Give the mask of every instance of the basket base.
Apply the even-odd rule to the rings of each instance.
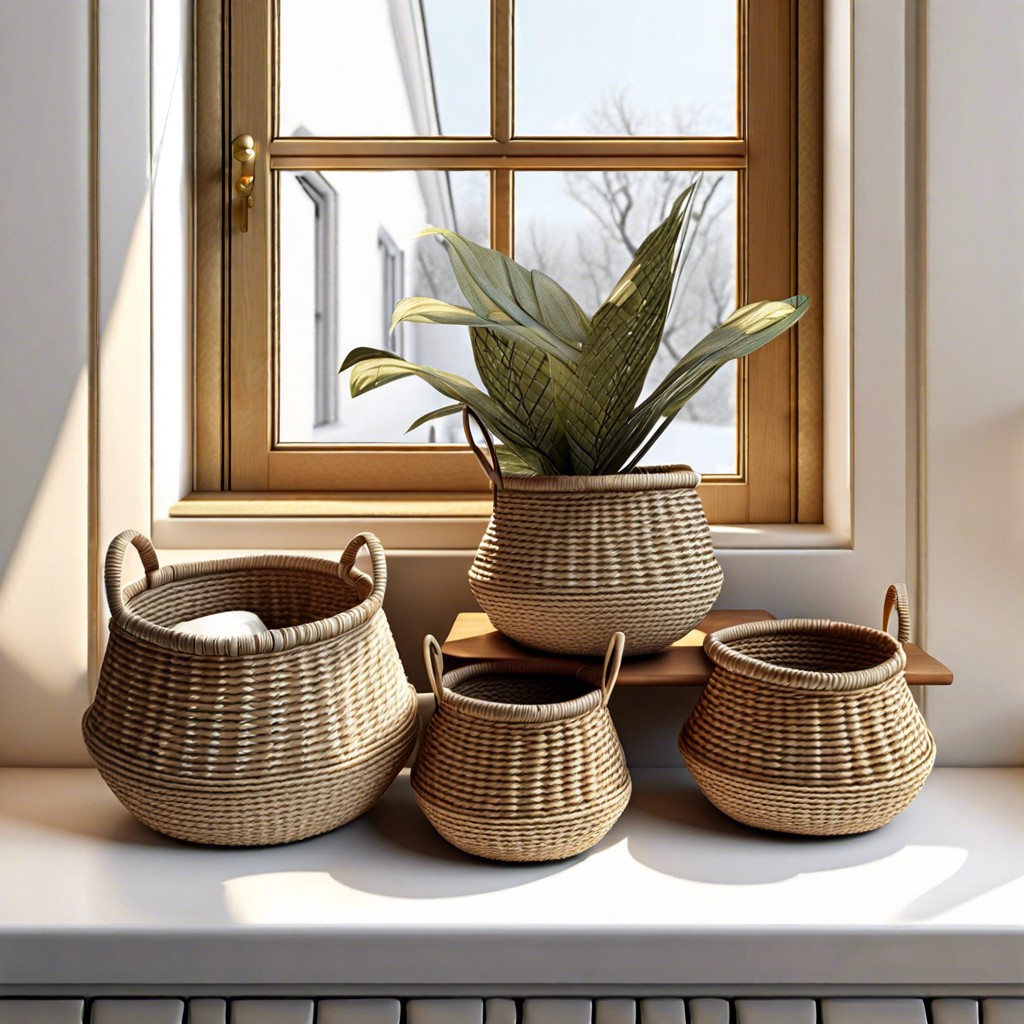
[[[415,793],[417,803],[433,827],[447,842],[466,853],[485,859],[506,862],[538,863],[564,860],[582,853],[594,846],[608,833],[627,806],[631,793],[631,784],[610,800],[595,808],[584,809],[570,817],[511,820],[474,817],[430,801]]]
[[[495,628],[516,642],[533,649],[549,653],[574,656],[603,656],[607,650],[609,637],[616,631],[623,631],[626,637],[625,656],[630,657],[652,654],[665,649],[690,632],[705,618],[716,597],[675,607],[652,609],[644,605],[639,596],[618,605],[608,594],[596,595],[578,594],[571,599],[521,595],[496,595],[474,586],[474,595]]]
[[[706,798],[721,812],[739,823],[763,830],[794,835],[823,836],[855,835],[873,831],[891,822],[913,802],[924,785],[934,761],[934,749],[931,759],[916,772],[903,778],[873,785],[826,788],[779,786],[742,778],[715,770],[683,752],[683,758],[691,775]]]
[[[409,758],[418,737],[419,719],[415,697],[411,698],[410,713],[393,739],[367,760],[355,765],[327,768],[319,775],[268,780],[250,779],[242,786],[156,778],[122,769],[115,759],[94,756],[101,776],[124,807],[145,826],[172,838],[196,844],[220,846],[269,846],[299,841],[340,828],[372,807],[393,782]]]

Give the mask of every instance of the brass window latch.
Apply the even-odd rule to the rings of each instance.
[[[253,188],[254,188],[258,147],[252,136],[248,134],[240,134],[232,140],[232,153],[234,161],[240,165],[238,175],[234,180],[234,191],[240,194],[242,201],[240,224],[240,230],[244,233],[248,231],[249,211],[254,205]]]

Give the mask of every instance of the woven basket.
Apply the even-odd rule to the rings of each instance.
[[[721,590],[723,574],[714,554],[710,532],[696,488],[701,476],[687,467],[649,468],[626,474],[598,476],[503,477],[487,432],[488,460],[472,439],[467,415],[466,430],[471,446],[494,485],[494,508],[468,577],[473,595],[498,630],[524,645],[549,652],[581,656],[601,655],[613,630],[627,634],[627,655],[648,654],[665,648],[692,630],[709,612]]]
[[[110,635],[96,696],[83,721],[84,739],[105,781],[128,810],[146,825],[176,838],[207,844],[264,845],[289,842],[335,829],[365,811],[382,795],[406,762],[418,735],[416,694],[406,680],[382,606],[386,582],[386,560],[378,539],[369,533],[354,537],[338,563],[316,558],[269,555],[160,567],[151,542],[132,530],[114,539],[106,560],[106,591],[111,612]],[[217,639],[171,631],[177,622],[231,609],[252,610],[271,628],[260,635]],[[120,580],[124,554],[129,542],[139,551],[147,575],[122,591]],[[373,579],[354,567],[355,554],[365,545],[372,555]]]
[[[631,783],[621,746],[607,707],[621,661],[624,639],[620,632],[613,637],[600,677],[595,668],[555,659],[478,663],[442,675],[440,649],[432,636],[425,640],[425,660],[437,704],[411,775],[417,802],[437,831],[449,842],[468,853],[495,860],[535,862],[557,860],[579,854],[597,843],[618,819],[629,800]]]
[[[696,783],[715,806],[736,820],[765,830],[812,835],[843,835],[871,831],[891,821],[916,798],[935,760],[935,743],[904,679],[906,656],[902,646],[910,637],[909,609],[903,585],[890,587],[883,612],[883,631],[893,606],[898,607],[899,641],[876,629],[824,620],[797,619],[748,623],[709,634],[703,645],[714,666],[711,678],[680,734],[678,747]]]

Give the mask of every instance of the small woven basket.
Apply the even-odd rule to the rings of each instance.
[[[469,409],[464,420],[468,440],[494,487],[493,513],[468,576],[472,593],[496,628],[521,644],[549,652],[579,656],[601,655],[613,630],[625,631],[628,656],[649,654],[669,646],[697,626],[712,607],[722,587],[723,573],[714,553],[709,527],[697,491],[701,476],[686,466],[643,468],[631,473],[600,476],[502,476],[490,437],[484,432],[489,459],[472,439]]]
[[[386,582],[386,556],[377,538],[367,533],[354,537],[337,563],[317,558],[268,555],[160,567],[150,540],[129,530],[111,542],[104,576],[111,615],[109,639],[95,700],[83,718],[83,737],[104,779],[124,806],[144,824],[175,838],[206,844],[267,845],[293,841],[335,829],[368,809],[383,794],[407,760],[418,734],[417,701],[405,677],[382,606]],[[172,631],[175,623],[235,608],[254,612],[271,628],[256,636],[213,638]],[[138,549],[147,575],[121,591],[122,561],[129,543]],[[356,555],[365,544],[372,557],[373,579],[354,567]]]
[[[577,855],[597,843],[619,818],[630,797],[631,783],[621,746],[607,707],[621,665],[624,637],[619,632],[613,636],[599,680],[595,667],[553,659],[477,663],[442,675],[440,648],[432,636],[425,639],[424,653],[437,705],[412,771],[412,785],[418,803],[433,826],[449,843],[471,854],[495,860],[532,862],[558,860]]]
[[[711,678],[679,736],[679,751],[698,786],[715,806],[737,821],[763,829],[809,835],[843,835],[871,831],[891,821],[916,798],[935,761],[935,743],[904,679],[906,656],[902,646],[910,637],[909,607],[903,585],[895,585],[887,592],[883,615],[883,631],[894,606],[898,609],[899,640],[880,630],[824,620],[794,619],[743,624],[708,635],[704,647],[714,666]]]

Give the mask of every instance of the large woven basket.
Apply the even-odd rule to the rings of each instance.
[[[687,466],[640,469],[633,473],[601,476],[503,476],[488,437],[489,459],[472,440],[467,417],[467,437],[494,486],[493,512],[469,574],[470,590],[495,627],[517,642],[549,652],[581,656],[602,655],[612,631],[622,630],[627,638],[626,655],[650,654],[672,644],[698,625],[712,607],[722,587],[723,574],[714,552],[709,528],[697,493],[700,476]]]
[[[630,797],[631,783],[621,746],[607,707],[621,661],[624,638],[620,632],[613,637],[600,677],[594,668],[556,659],[477,663],[442,675],[440,651],[433,636],[425,640],[425,658],[437,705],[412,771],[412,784],[418,803],[436,830],[449,842],[472,855],[503,861],[552,861],[577,855],[597,843],[619,818]]]
[[[899,641],[884,632],[860,626],[821,620],[795,619],[744,624],[708,635],[704,648],[714,666],[709,683],[679,735],[679,747],[687,767],[704,794],[724,813],[745,824],[776,831],[813,835],[842,835],[871,831],[891,821],[917,797],[935,761],[935,743],[904,679],[906,657],[902,645],[911,638],[906,589],[893,585],[886,596],[883,631],[893,605],[899,611]]]
[[[386,556],[377,538],[367,533],[354,537],[338,563],[316,558],[269,555],[160,567],[151,542],[132,530],[114,539],[106,560],[106,590],[111,613],[110,635],[95,699],[82,721],[86,744],[107,784],[127,809],[146,825],[176,838],[207,844],[262,845],[290,842],[337,828],[369,808],[392,782],[409,756],[418,734],[416,693],[406,680],[382,606],[386,582]],[[171,631],[178,622],[232,609],[254,611],[270,629],[256,636],[217,639]],[[128,543],[140,553],[147,575],[121,591],[121,566]],[[372,557],[373,579],[353,566],[364,544]]]

